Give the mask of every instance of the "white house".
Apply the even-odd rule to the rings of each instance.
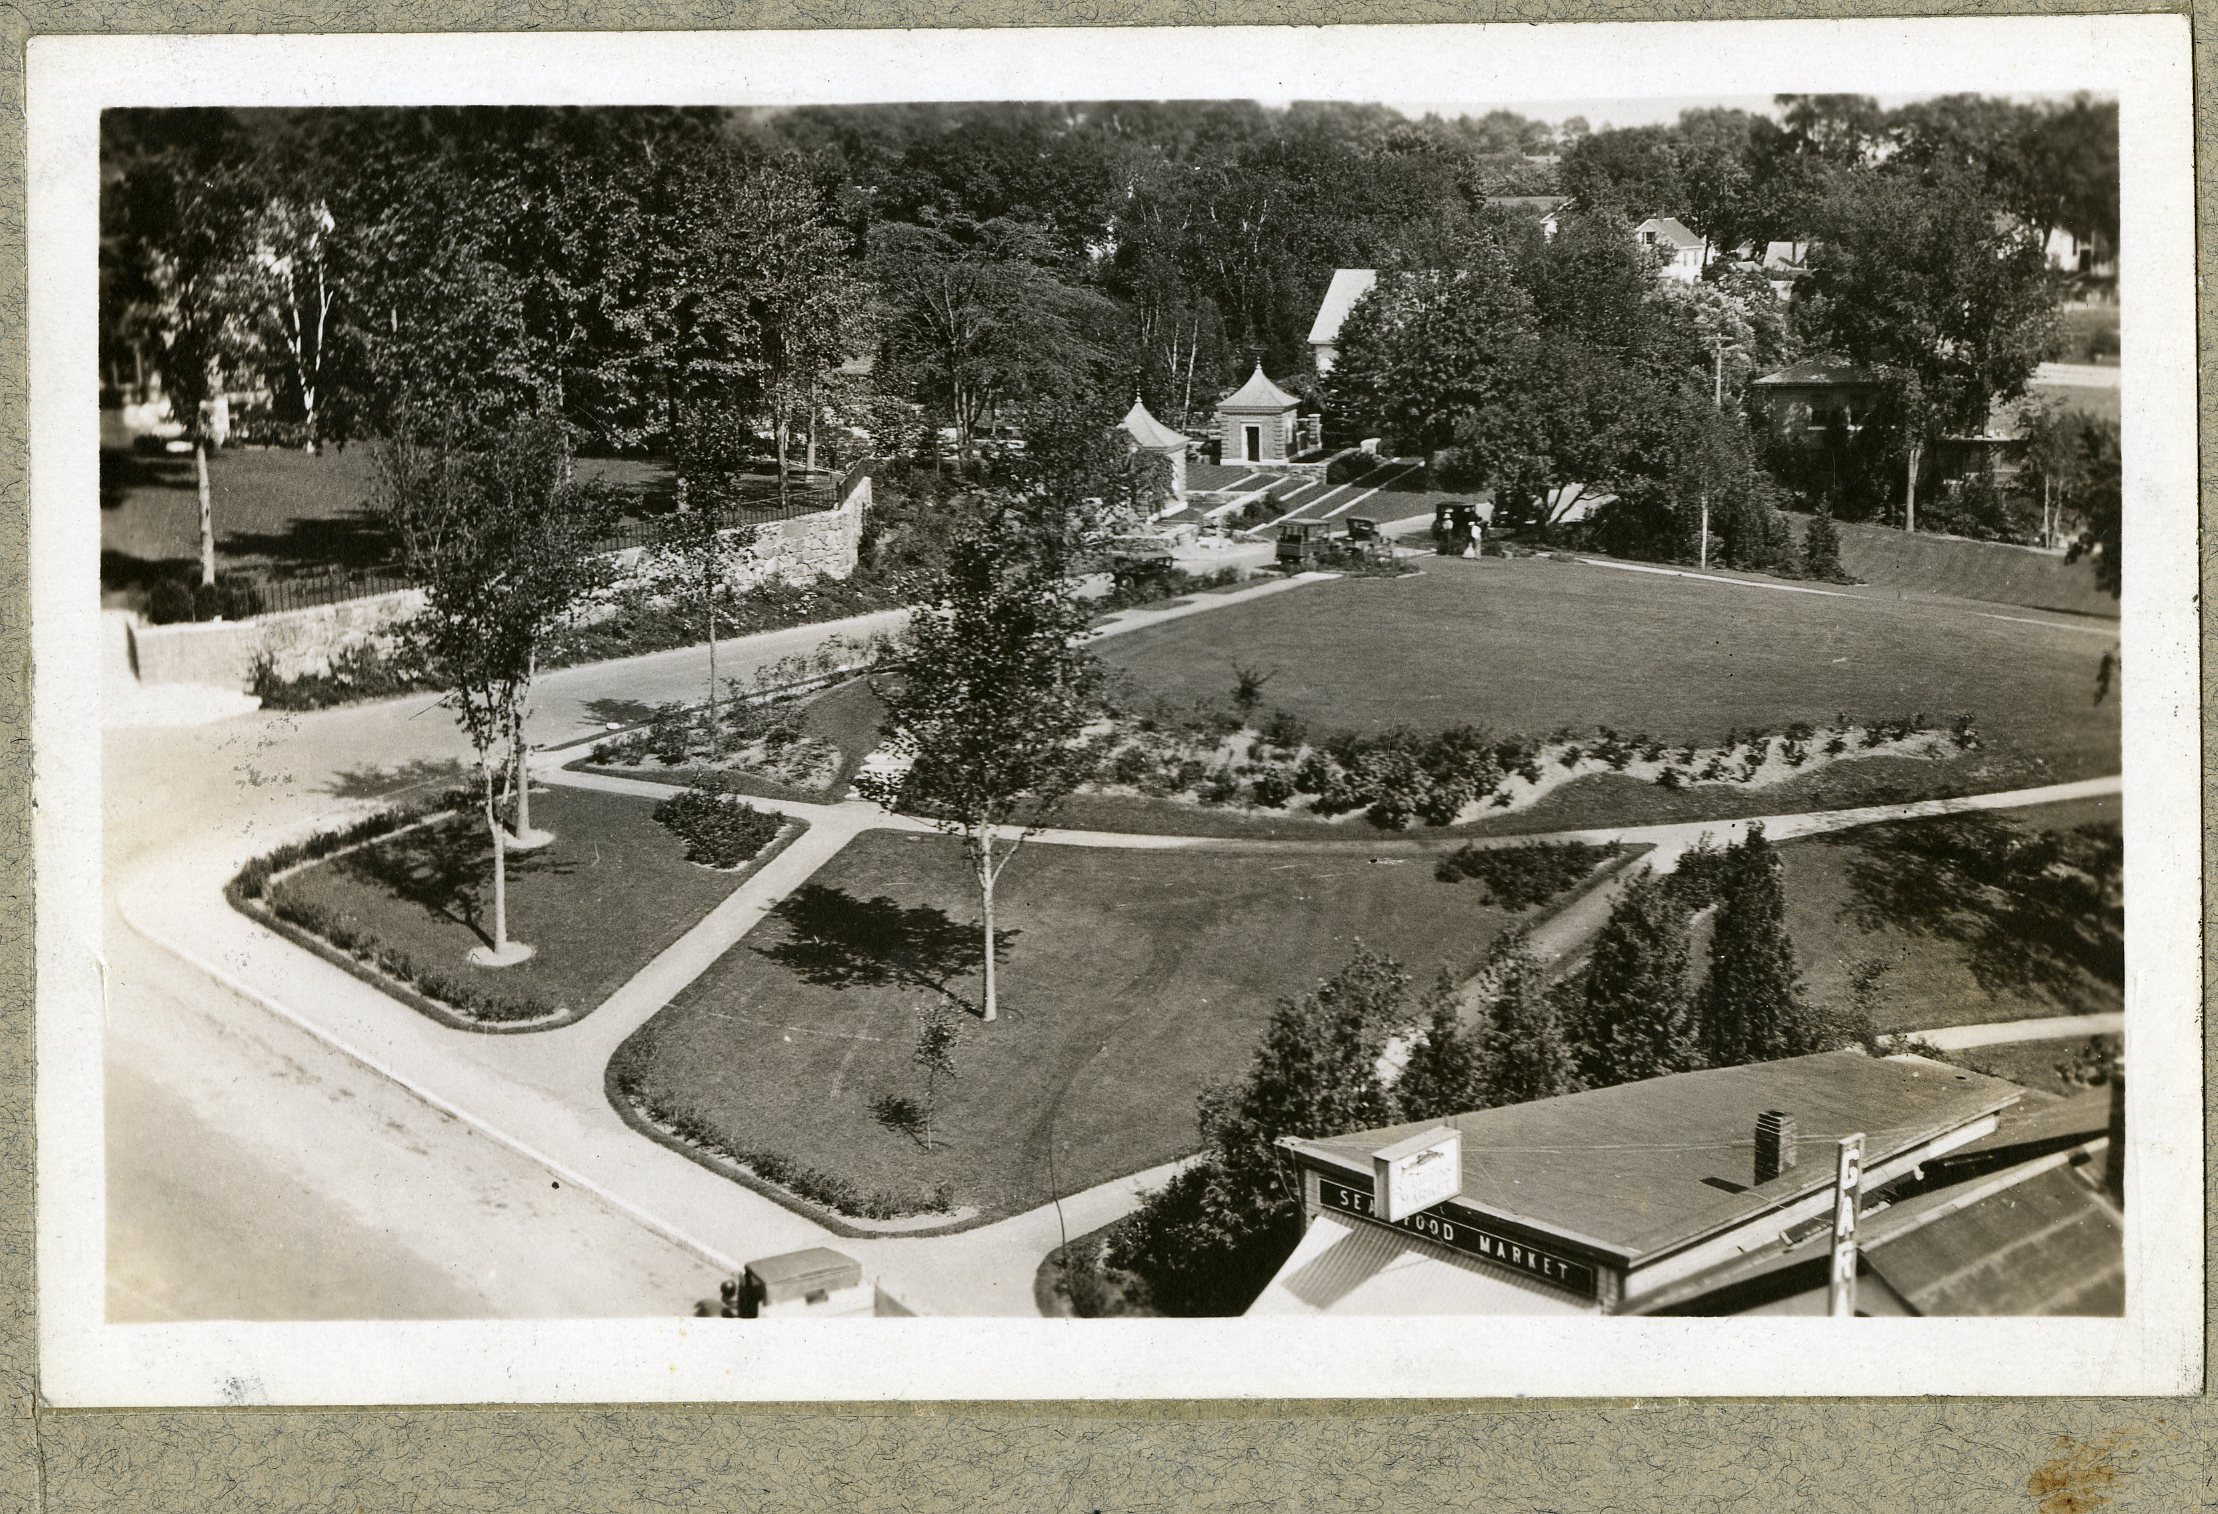
[[[1635,240],[1643,247],[1658,254],[1663,259],[1658,276],[1689,284],[1696,283],[1712,255],[1708,242],[1675,218],[1666,216],[1646,219],[1634,229]]]
[[[1375,269],[1337,269],[1333,273],[1308,338],[1312,349],[1315,371],[1321,379],[1329,373],[1337,360],[1337,343],[1341,327],[1355,303],[1375,286],[1378,275]]]

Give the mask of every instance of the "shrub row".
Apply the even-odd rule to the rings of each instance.
[[[425,965],[402,950],[384,943],[346,916],[280,893],[266,898],[263,905],[271,915],[395,981],[403,984],[463,1019],[486,1024],[514,1024],[553,1019],[563,1011],[533,996],[512,997],[487,991],[445,969]]]
[[[333,658],[327,671],[281,678],[269,654],[258,655],[253,666],[250,689],[267,709],[300,711],[323,708],[347,702],[385,698],[427,689],[432,685],[427,671],[402,651],[388,651],[367,643],[347,647]]]
[[[1117,563],[1111,570],[1112,589],[1094,607],[1103,612],[1115,611],[1215,589],[1244,581],[1246,571],[1237,567],[1225,567],[1198,574],[1181,569],[1168,560],[1150,559]]]
[[[263,612],[264,598],[254,581],[221,573],[212,586],[185,575],[165,576],[150,587],[146,618],[155,625],[200,621],[246,619]]]
[[[629,1042],[611,1063],[610,1075],[614,1090],[643,1120],[704,1153],[746,1170],[757,1178],[841,1215],[884,1221],[911,1215],[949,1213],[954,1207],[952,1186],[944,1181],[927,1190],[864,1189],[846,1176],[807,1165],[780,1153],[741,1149],[731,1145],[710,1122],[671,1107],[645,1087],[637,1050]]]
[[[1312,796],[1312,811],[1327,817],[1360,810],[1375,827],[1391,830],[1452,824],[1471,803],[1512,804],[1511,779],[1541,782],[1544,756],[1568,770],[1591,760],[1620,772],[1636,761],[1660,765],[1652,781],[1668,789],[1695,782],[1753,782],[1776,750],[1790,766],[1800,767],[1819,751],[1840,757],[1857,738],[1866,750],[1935,730],[1922,714],[1868,721],[1855,739],[1845,714],[1821,746],[1817,727],[1798,721],[1777,732],[1729,733],[1721,747],[1674,746],[1658,737],[1600,727],[1588,738],[1562,727],[1544,740],[1517,736],[1498,738],[1466,726],[1424,735],[1402,726],[1372,735],[1339,734],[1309,746],[1301,722],[1276,711],[1261,723],[1245,761],[1225,761],[1221,744],[1244,728],[1238,716],[1209,705],[1181,714],[1159,701],[1145,711],[1122,713],[1118,730],[1093,738],[1100,779],[1158,799],[1190,794],[1204,804],[1283,808],[1300,795]],[[1971,715],[1956,719],[1949,733],[1958,750],[1975,751],[1983,744]]]
[[[263,899],[272,878],[298,864],[320,860],[436,815],[477,804],[477,793],[465,785],[437,795],[380,810],[346,825],[285,844],[249,861],[234,878],[226,891],[249,902]]]
[[[1533,843],[1493,848],[1466,846],[1439,861],[1435,874],[1443,883],[1469,879],[1479,881],[1486,891],[1486,902],[1514,912],[1543,905],[1588,877],[1597,865],[1621,852],[1621,846],[1570,841]]]
[[[687,843],[686,860],[718,868],[733,868],[751,860],[779,834],[783,820],[733,799],[716,775],[701,775],[685,789],[656,804],[652,817]]]

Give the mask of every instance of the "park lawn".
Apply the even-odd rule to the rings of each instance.
[[[1967,1070],[2004,1079],[2030,1089],[2068,1099],[2088,1092],[2088,1086],[2065,1077],[2065,1071],[2088,1051],[2091,1038],[2083,1036],[2008,1043],[1964,1049],[1944,1054],[1946,1060]]]
[[[2121,603],[2098,586],[2091,562],[2068,563],[2063,555],[2014,545],[1924,534],[1908,534],[1887,525],[1844,521],[1838,525],[1843,567],[1871,591],[1934,594],[2116,622]]]
[[[1979,903],[1980,839],[2002,826],[2023,832],[2068,832],[2087,825],[2117,832],[2121,807],[2116,797],[1941,820],[1908,820],[1782,843],[1788,927],[1813,1005],[1846,1010],[1851,969],[1871,959],[1893,964],[1881,982],[1877,1030],[1900,1031],[2058,1015],[2119,1011],[2122,1005],[2121,957],[2108,965],[2058,933],[2036,909]],[[1956,826],[1969,843],[1957,859],[1940,865],[1903,845],[1918,827]]]
[[[1878,595],[1812,596],[1534,558],[1428,560],[1426,574],[1397,580],[1345,578],[1122,635],[1101,652],[1145,690],[1181,702],[1228,702],[1236,664],[1270,672],[1263,703],[1301,716],[1315,733],[1472,725],[1494,733],[1541,736],[1560,727],[1647,732],[1671,742],[1720,742],[1730,731],[1922,713],[1937,724],[1971,712],[1986,746],[1948,780],[1959,788],[1999,788],[2115,773],[2120,756],[2116,702],[2094,702],[2098,664],[2106,643],[2073,623],[2047,628],[1993,618],[1970,606],[1897,600]],[[1785,789],[1763,791],[1768,809]],[[1606,813],[1577,823],[1615,823]]]
[[[273,887],[273,897],[288,897],[347,917],[421,964],[465,976],[494,994],[535,998],[575,1018],[588,1013],[729,895],[745,876],[686,862],[681,841],[652,819],[653,802],[627,796],[558,788],[534,793],[532,821],[558,838],[544,849],[508,858],[509,936],[537,947],[535,955],[517,966],[485,970],[465,963],[470,949],[488,943],[491,926],[491,847],[480,815],[474,810],[308,866]]]
[[[1436,881],[1429,858],[1378,862],[1348,851],[1289,857],[1033,846],[1018,854],[997,891],[997,922],[1010,932],[1000,978],[1002,1017],[990,1026],[976,1019],[977,894],[957,842],[944,836],[867,832],[644,1026],[617,1055],[651,1105],[713,1130],[726,1150],[773,1153],[872,1190],[912,1194],[950,1183],[955,1203],[1000,1218],[1196,1149],[1196,1097],[1205,1084],[1243,1075],[1276,999],[1305,992],[1346,964],[1358,941],[1396,956],[1425,986],[1440,967],[1470,968],[1514,916],[1480,903],[1481,889]],[[955,1007],[962,1030],[955,1083],[943,1089],[930,1152],[873,1119],[879,1095],[921,1095],[922,1076],[910,1062],[919,1007],[938,1000]]]
[[[371,510],[378,472],[372,447],[357,445],[314,453],[278,448],[225,448],[209,460],[211,504],[220,569],[263,577],[285,577],[331,569],[367,570],[390,566],[394,545]],[[101,455],[103,585],[112,588],[132,587],[165,569],[198,561],[198,510],[192,456],[105,446]],[[604,479],[648,505],[669,490],[668,465],[652,460],[580,459],[580,477]]]

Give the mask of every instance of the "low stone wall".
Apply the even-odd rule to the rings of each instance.
[[[327,671],[335,657],[354,646],[389,646],[396,628],[424,608],[424,591],[413,589],[237,621],[132,626],[130,634],[131,663],[141,684],[196,684],[250,690],[255,664],[266,655],[281,678]],[[743,588],[776,578],[799,585],[823,577],[846,579],[857,566],[863,514],[872,500],[871,480],[865,475],[855,478],[838,508],[771,523],[761,529],[755,554],[735,577]],[[642,554],[636,549],[615,555],[621,570],[629,570]]]
[[[412,589],[243,620],[132,626],[131,661],[141,684],[195,684],[249,690],[257,661],[266,654],[284,677],[328,670],[332,658],[348,647],[389,642],[396,627],[424,608],[424,591]]]

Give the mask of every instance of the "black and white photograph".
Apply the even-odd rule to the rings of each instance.
[[[91,39],[33,54],[33,549],[40,817],[41,1245],[50,1391],[79,1403],[1561,1392],[2163,1392],[2200,1381],[2202,1235],[2192,247],[2184,28],[2154,19],[1625,27],[1386,28],[924,37]]]

